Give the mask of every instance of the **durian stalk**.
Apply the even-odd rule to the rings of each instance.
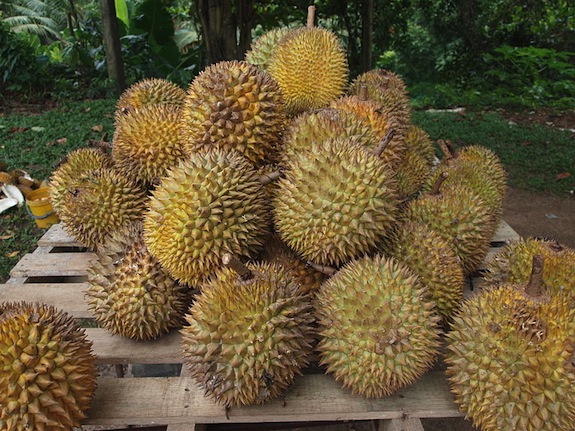
[[[450,142],[442,139],[439,139],[437,143],[441,150],[444,154],[444,158],[447,159],[452,159],[453,157],[453,152],[450,146]]]
[[[337,270],[336,268],[331,267],[323,265],[316,264],[310,261],[307,261],[306,264],[308,266],[319,272],[329,276],[333,275]]]
[[[367,85],[363,84],[364,85],[361,85],[359,90],[358,97],[359,100],[364,101],[368,100],[368,90]]]
[[[265,186],[266,185],[271,183],[277,180],[283,176],[284,175],[282,171],[281,170],[277,170],[260,176],[260,180],[261,184]]]
[[[544,295],[543,287],[543,277],[544,259],[542,255],[534,255],[532,262],[532,269],[531,273],[530,278],[525,289],[525,293],[532,298],[537,299]]]
[[[222,263],[226,266],[230,268],[239,275],[242,280],[248,280],[252,279],[254,275],[252,271],[245,265],[235,256],[230,253],[225,253],[222,258]]]
[[[380,141],[376,147],[372,150],[372,152],[375,156],[380,157],[383,152],[386,148],[395,135],[395,130],[391,129],[390,129]]]
[[[438,177],[434,184],[429,192],[430,195],[436,195],[440,193],[440,190],[441,186],[446,179],[448,175],[447,172],[442,172]]]
[[[311,28],[313,28],[315,25],[315,5],[311,5],[308,7],[308,11],[306,27]]]

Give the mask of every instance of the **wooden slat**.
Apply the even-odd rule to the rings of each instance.
[[[90,260],[94,258],[94,254],[90,252],[82,252],[78,253],[59,253],[37,254],[33,253],[27,254],[18,262],[10,272],[10,276],[14,278],[45,277],[72,276],[85,276]]]
[[[12,284],[0,285],[0,301],[21,301],[40,302],[54,306],[76,318],[91,318],[92,314],[88,309],[84,294],[87,287],[87,283],[31,283],[27,284]]]
[[[379,425],[378,431],[424,431],[424,429],[420,419],[418,418],[401,418],[399,419],[394,419],[382,420]]]
[[[86,336],[93,344],[92,348],[98,359],[98,363],[113,364],[161,364],[182,363],[181,342],[181,336],[177,330],[175,330],[154,340],[140,341],[134,340],[118,335],[114,335],[102,328],[85,328]]]
[[[519,236],[515,230],[506,222],[502,220],[491,241],[493,243],[504,243],[509,241],[514,240],[519,238]]]
[[[37,243],[39,247],[83,247],[79,243],[72,238],[64,229],[62,223],[57,223],[59,224],[52,225],[44,235],[39,239]]]
[[[298,377],[284,398],[274,400],[263,405],[232,408],[227,414],[224,408],[205,396],[202,390],[198,388],[193,379],[184,377],[150,378],[99,379],[97,391],[84,424],[112,425],[129,423],[135,425],[144,424],[229,423],[329,421],[385,419],[418,417],[462,417],[449,391],[447,382],[442,372],[429,372],[414,384],[394,395],[379,399],[370,399],[352,395],[350,391],[345,390],[329,375],[306,375]]]

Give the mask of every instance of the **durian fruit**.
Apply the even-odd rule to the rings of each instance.
[[[251,44],[250,50],[247,51],[245,57],[245,61],[262,69],[267,70],[270,58],[273,51],[280,42],[283,37],[291,30],[287,27],[278,27],[267,31],[260,36],[253,42]]]
[[[38,303],[20,302],[0,304],[0,429],[7,431],[71,431],[76,427],[80,427],[80,421],[84,418],[96,389],[97,369],[91,343],[87,340],[84,332],[68,314],[52,306]]]
[[[423,188],[432,172],[432,168],[428,162],[420,155],[411,149],[407,148],[404,152],[402,157],[396,169],[396,179],[398,186],[398,192],[401,199],[408,200],[415,197]]]
[[[313,335],[311,302],[308,296],[304,295],[289,271],[277,264],[263,263],[249,263],[245,266],[241,265],[238,272],[228,267],[221,268],[208,283],[201,285],[201,292],[185,317],[189,324],[181,329],[184,363],[207,396],[227,407],[243,405],[260,404],[284,394],[295,378],[308,363]],[[226,256],[227,262],[238,266],[230,257]]]
[[[178,166],[172,169],[153,192],[149,204],[149,209],[144,218],[144,238],[149,250],[171,276],[183,283],[195,286],[210,276],[220,266],[220,258],[225,252],[249,258],[258,254],[271,232],[271,217],[269,203],[262,183],[255,167],[237,151],[212,148],[192,155]]]
[[[116,105],[115,118],[117,120],[123,115],[141,108],[146,105],[159,104],[168,104],[182,107],[185,95],[185,90],[172,82],[162,78],[145,78],[133,84],[122,93],[119,98]]]
[[[60,203],[64,195],[68,193],[70,184],[84,173],[102,168],[110,168],[114,165],[112,159],[109,154],[98,148],[83,147],[70,151],[55,169],[51,175],[49,183],[51,204],[57,213],[60,208]]]
[[[447,365],[446,373],[457,404],[475,426],[485,431],[566,431],[575,429],[575,367],[573,359],[575,344],[575,310],[572,306],[572,298],[562,292],[549,292],[541,282],[542,260],[540,256],[534,260],[532,277],[527,284],[505,284],[481,291],[464,302],[447,335],[448,343],[445,361]]]
[[[411,107],[406,84],[399,75],[391,71],[383,69],[374,69],[363,73],[356,77],[351,83],[347,93],[350,95],[359,95],[362,91],[363,86],[367,92],[367,97],[376,101],[384,107],[396,113],[403,124],[409,124],[411,116]]]
[[[431,367],[438,355],[440,330],[434,304],[429,298],[418,278],[407,266],[382,255],[364,257],[348,263],[325,282],[317,293],[315,305],[320,326],[318,349],[320,362],[335,379],[353,392],[368,398],[385,397],[414,382]]]
[[[327,278],[327,275],[317,270],[305,262],[279,238],[278,234],[273,234],[265,244],[262,252],[259,258],[262,262],[267,262],[280,265],[291,272],[291,274],[295,281],[299,283],[304,294],[312,294],[318,290],[321,285]]]
[[[295,154],[305,151],[314,143],[320,143],[327,140],[341,137],[346,138],[356,139],[358,143],[366,148],[373,148],[379,140],[377,134],[371,127],[360,119],[354,114],[344,110],[332,108],[325,108],[313,111],[307,111],[293,118],[289,123],[286,131],[283,136],[281,150],[284,163]]]
[[[284,95],[288,115],[293,116],[305,111],[326,107],[334,100],[343,95],[348,82],[349,70],[345,51],[338,37],[331,31],[327,29],[313,26],[313,19],[308,18],[309,22],[307,27],[301,27],[290,31],[273,50],[267,68],[272,77],[277,81]]]
[[[284,177],[277,182],[277,194],[273,200],[273,211],[276,230],[283,241],[304,259],[316,264],[336,267],[354,258],[371,251],[395,221],[397,212],[397,194],[392,172],[378,157],[366,151],[352,139],[338,138],[319,143],[313,143],[309,150],[295,155],[290,161]]]
[[[1,173],[0,171],[0,184],[14,184],[13,178],[11,174],[7,172],[2,171]]]
[[[443,159],[430,176],[424,189],[430,190],[439,176],[446,174],[445,184],[461,184],[470,188],[483,199],[490,209],[492,213],[492,217],[494,226],[498,226],[502,217],[502,212],[503,202],[506,191],[506,175],[503,166],[495,154],[490,150],[486,149],[480,153],[479,146],[475,146],[467,152],[470,156],[461,158],[455,154],[455,156],[449,155]],[[442,142],[444,151],[448,151],[445,142]]]
[[[79,243],[91,249],[95,249],[99,244],[103,243],[108,236],[130,224],[142,219],[148,198],[144,189],[115,170],[107,168],[100,169],[86,172],[77,176],[67,184],[61,196],[60,202],[56,210],[65,230]]]
[[[359,119],[373,128],[377,136],[378,140],[372,143],[373,147],[367,149],[372,150],[379,145],[383,140],[385,143],[385,147],[381,153],[380,157],[385,163],[389,164],[392,169],[396,170],[400,163],[406,148],[405,141],[405,135],[406,129],[397,118],[396,114],[392,111],[383,107],[378,103],[372,100],[367,99],[363,99],[357,96],[345,96],[339,98],[331,103],[330,107],[343,110],[352,113]]]
[[[192,153],[200,149],[217,147],[237,150],[257,166],[271,162],[276,157],[277,145],[287,121],[282,94],[278,85],[267,72],[243,61],[223,61],[208,66],[189,85],[183,107],[181,123],[181,139],[188,152]]]
[[[513,241],[505,245],[487,262],[484,277],[485,285],[512,284],[524,284],[529,280],[533,256],[540,255],[545,258],[545,267],[543,273],[543,281],[547,288],[555,292],[563,290],[569,294],[575,294],[575,250],[555,240],[529,237]]]
[[[494,226],[490,209],[483,200],[471,189],[463,185],[453,184],[445,185],[438,181],[434,189],[417,197],[406,204],[402,212],[402,220],[427,224],[443,237],[446,241],[452,245],[461,262],[465,275],[469,274],[476,270],[486,257],[494,231]]]
[[[450,317],[458,308],[463,299],[463,291],[465,284],[465,278],[460,260],[457,256],[451,243],[428,225],[414,222],[405,222],[397,225],[386,239],[381,250],[387,255],[392,256],[407,266],[419,277],[422,284],[426,289],[436,306],[438,314],[442,317],[444,321],[448,321]]]
[[[175,105],[167,104],[151,104],[129,112],[117,118],[113,140],[112,155],[116,169],[122,172],[129,178],[143,184],[151,184],[164,176],[169,168],[178,164],[187,154],[185,148],[180,139],[181,108]]]
[[[191,290],[186,286],[179,284],[164,271],[157,260],[149,253],[143,239],[141,223],[135,223],[116,233],[97,249],[96,257],[88,268],[88,287],[85,295],[90,309],[99,325],[112,333],[139,340],[154,339],[166,333],[171,329],[181,327],[184,321],[183,317],[189,305]]]
[[[436,157],[434,144],[429,135],[423,128],[410,124],[406,127],[405,144],[407,149],[413,151],[421,157],[431,166],[434,164]]]

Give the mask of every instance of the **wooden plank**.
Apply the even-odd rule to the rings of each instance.
[[[27,254],[14,266],[10,273],[10,277],[17,278],[44,277],[73,276],[85,276],[89,262],[96,256],[91,252],[81,252],[79,253],[69,253]]]
[[[58,223],[51,226],[43,236],[39,239],[37,243],[39,247],[82,247],[82,245],[72,238],[64,229],[62,223]]]
[[[426,374],[417,382],[394,395],[379,399],[367,399],[345,390],[329,375],[300,375],[284,397],[262,405],[232,408],[227,413],[225,408],[206,398],[193,379],[184,377],[150,378],[99,379],[96,393],[84,424],[110,425],[128,423],[135,425],[144,424],[231,423],[281,422],[333,421],[354,420],[389,419],[407,417],[413,418],[440,417],[458,417],[463,416],[454,402],[445,377],[441,371],[434,371]]]
[[[87,287],[87,283],[31,283],[27,284],[12,284],[0,285],[0,301],[19,301],[40,302],[54,306],[76,318],[91,318],[92,314],[88,309],[87,302],[84,297],[84,293]]]
[[[419,418],[402,418],[398,419],[394,419],[384,420],[380,421],[378,431],[424,431],[424,428]]]
[[[86,336],[93,344],[92,348],[98,359],[98,363],[113,364],[173,364],[182,363],[181,335],[175,330],[154,340],[139,341],[113,334],[107,330],[102,328],[85,328]]]
[[[502,220],[491,241],[493,243],[503,243],[520,238],[518,234],[506,221]]]

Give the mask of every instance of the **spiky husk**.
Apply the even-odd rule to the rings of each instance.
[[[305,262],[291,249],[281,240],[277,234],[273,234],[264,246],[260,259],[264,262],[268,262],[280,265],[289,271],[296,282],[300,284],[303,292],[307,294],[315,292],[327,278],[327,276],[313,268]]]
[[[378,139],[372,143],[373,147],[368,149],[373,150],[378,145],[381,140],[385,139],[389,132],[393,132],[393,136],[379,157],[393,169],[397,169],[405,151],[405,127],[398,121],[395,113],[388,109],[384,108],[376,102],[372,100],[363,100],[356,96],[346,96],[338,99],[331,103],[331,107],[349,112],[355,115],[362,121],[370,126],[375,132]]]
[[[320,143],[327,140],[340,137],[356,139],[359,144],[367,148],[373,148],[379,140],[375,131],[367,124],[360,119],[354,114],[344,110],[332,108],[324,108],[319,110],[310,112],[305,112],[292,119],[287,128],[282,141],[282,154],[284,162],[295,154],[305,151],[314,143]]]
[[[184,360],[192,375],[204,390],[207,396],[228,407],[240,405],[260,404],[283,394],[308,362],[308,356],[311,350],[313,316],[311,312],[311,302],[293,279],[291,273],[278,265],[266,263],[247,264],[253,277],[245,281],[229,268],[223,268],[206,284],[201,287],[201,291],[186,317],[188,325],[181,330]]]
[[[451,163],[449,159],[444,159],[431,173],[427,179],[426,184],[422,187],[424,191],[429,191],[440,175],[447,175],[443,186],[456,185],[463,185],[474,191],[485,203],[488,207],[490,211],[493,223],[496,227],[502,219],[504,194],[494,180],[483,172],[482,167],[474,162],[461,160],[455,163]]]
[[[142,236],[141,224],[137,223],[111,236],[97,251],[96,257],[88,268],[88,278],[89,286],[86,292],[87,302],[97,322],[112,333],[139,340],[154,339],[183,324],[183,317],[190,303],[190,289],[177,283],[162,269],[158,261],[148,251]]]
[[[165,175],[168,169],[176,165],[187,155],[184,146],[180,140],[180,107],[168,104],[152,104],[130,112],[117,119],[113,140],[112,155],[116,169],[124,173],[130,179],[145,184],[149,184]]]
[[[86,338],[85,334],[68,314],[54,307],[38,303],[20,302],[0,304],[0,429],[7,431],[59,431],[72,429],[80,426],[80,420],[86,417],[84,412],[88,409],[96,388],[97,369],[91,343]]]
[[[397,166],[396,179],[398,186],[398,192],[401,199],[410,199],[414,197],[422,190],[424,185],[432,173],[430,165],[424,158],[414,151],[410,149],[406,149],[401,160]]]
[[[452,245],[462,264],[465,274],[470,274],[482,263],[487,254],[495,228],[489,207],[485,203],[477,194],[467,187],[462,185],[442,186],[438,194],[426,193],[407,203],[402,214],[402,220],[427,224],[442,236],[446,241]]]
[[[320,340],[317,348],[320,353],[320,362],[337,380],[357,394],[372,398],[387,396],[412,383],[431,367],[438,354],[439,340],[438,316],[435,311],[435,305],[428,297],[418,279],[409,268],[392,258],[377,255],[350,262],[324,283],[317,293],[316,307],[320,329]]]
[[[446,322],[462,302],[465,279],[461,263],[454,250],[452,245],[428,225],[411,222],[406,222],[398,225],[387,238],[383,249],[385,253],[394,257],[405,264],[419,277],[422,284],[426,288],[437,307],[437,312]]]
[[[350,85],[348,91],[348,95],[359,95],[361,91],[362,86],[365,86],[367,91],[367,97],[374,100],[383,106],[396,114],[402,124],[409,124],[411,116],[411,107],[406,85],[402,78],[397,74],[388,70],[380,69],[373,69],[357,76]]]
[[[487,431],[513,431],[517,430],[536,431],[566,431],[575,428],[575,369],[573,362],[575,339],[575,310],[572,306],[572,299],[562,294],[552,295],[546,300],[532,298],[516,285],[506,285],[483,291],[466,301],[455,318],[448,336],[448,347],[445,360],[451,389],[459,406],[478,428]]]
[[[529,280],[533,256],[542,255],[545,260],[545,266],[543,270],[543,283],[553,291],[563,290],[571,295],[575,295],[575,250],[555,240],[529,237],[510,242],[500,249],[487,264],[484,280],[487,285],[496,285],[506,283],[523,284]]]
[[[458,149],[455,154],[455,163],[466,162],[464,163],[474,164],[495,186],[501,196],[504,196],[507,190],[507,174],[505,168],[497,154],[492,150],[486,147],[479,145],[468,145]]]
[[[320,265],[338,266],[373,249],[395,220],[397,209],[396,185],[390,170],[378,157],[367,152],[353,140],[343,138],[312,145],[308,151],[299,153],[291,161],[286,172],[286,176],[278,181],[276,196],[273,201],[275,227],[281,238],[304,259]]]
[[[135,183],[113,169],[103,168],[96,170],[88,171],[76,177],[68,183],[56,211],[66,231],[81,244],[91,249],[95,249],[106,240],[107,236],[142,218],[147,202],[146,191]]]
[[[92,148],[80,148],[71,151],[54,171],[51,176],[49,181],[51,203],[55,211],[58,212],[62,198],[69,190],[70,184],[85,173],[102,168],[111,168],[113,164],[111,156],[100,149]]]
[[[285,98],[288,115],[292,116],[307,110],[311,110],[326,107],[334,100],[341,96],[344,92],[349,73],[346,54],[337,36],[329,30],[317,27],[295,29],[290,31],[273,51],[269,61],[268,70],[273,78],[278,82]]]
[[[264,33],[251,44],[250,50],[247,51],[245,57],[245,61],[262,69],[267,70],[272,52],[281,41],[281,39],[291,30],[287,27],[278,27],[270,30]]]
[[[239,256],[252,257],[260,251],[270,232],[270,208],[264,189],[256,169],[238,152],[216,148],[196,153],[177,167],[173,168],[154,191],[149,203],[149,209],[144,219],[144,236],[148,248],[170,275],[184,283],[194,286],[205,280],[220,266],[220,257],[227,252]]]
[[[0,184],[14,184],[14,179],[12,175],[10,173],[6,172],[0,172]]]
[[[277,146],[287,121],[282,94],[278,85],[266,71],[242,61],[223,61],[208,66],[194,79],[188,88],[182,113],[181,139],[190,153],[200,149],[217,147],[237,150],[255,164],[260,165],[273,161],[276,156]]]
[[[421,128],[412,124],[407,126],[406,131],[405,144],[408,149],[413,151],[425,159],[430,166],[432,165],[436,157],[434,144],[427,132]]]
[[[185,94],[185,90],[174,83],[165,79],[159,78],[147,78],[139,81],[129,87],[122,93],[117,101],[115,115],[116,120],[127,113],[137,110],[145,106],[155,104],[167,104],[179,106],[183,105]]]

